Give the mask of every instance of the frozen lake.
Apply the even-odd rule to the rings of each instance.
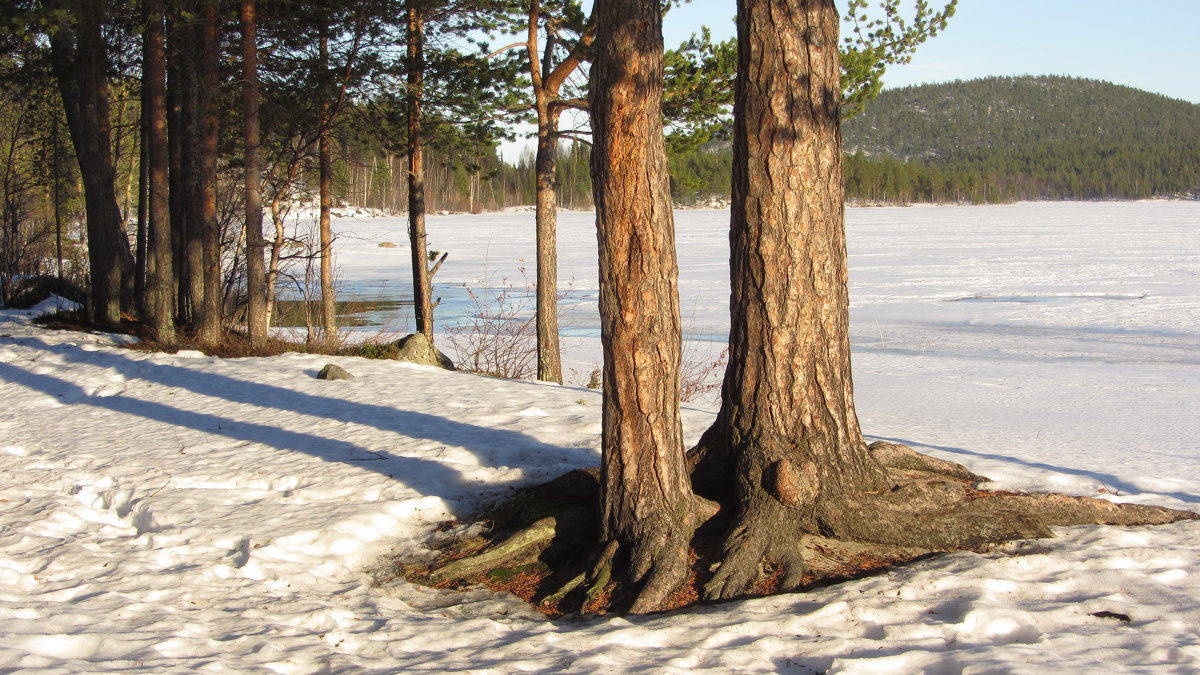
[[[1200,266],[1200,205],[1193,202],[1143,202],[1139,203],[1051,203],[962,207],[852,208],[847,213],[852,306],[852,338],[858,349],[970,351],[978,346],[980,333],[1001,335],[986,347],[1045,354],[1046,344],[1031,345],[1017,337],[1052,342],[1060,356],[1094,357],[1096,348],[1115,359],[1171,360],[1196,347],[1200,312],[1197,270]],[[505,290],[516,304],[532,305],[533,250],[531,213],[429,217],[430,248],[451,253],[436,280],[435,296],[443,299],[435,315],[441,325],[455,324],[472,311],[466,286],[487,298]],[[686,331],[700,338],[723,339],[728,329],[727,211],[681,211],[676,213],[682,314]],[[340,297],[348,299],[412,299],[403,218],[339,219],[338,263]],[[595,233],[592,213],[562,212],[559,219],[560,291],[564,292],[562,328],[566,335],[598,336]],[[410,321],[407,311],[373,316],[373,324]],[[380,241],[401,244],[395,248],[380,248]]]
[[[860,417],[868,433],[962,453],[1017,452],[1032,462],[1093,472],[1097,478],[1122,484],[1108,474],[1113,457],[1121,457],[1123,475],[1138,475],[1169,494],[1177,471],[1163,458],[1200,455],[1200,267],[1200,202],[1105,203],[1032,203],[992,206],[850,208],[847,215],[851,294],[851,329]],[[438,318],[444,328],[473,311],[453,291],[468,285],[484,296],[504,288],[527,298],[533,270],[532,212],[468,216],[431,216],[428,223],[430,248],[451,253],[437,279],[443,301]],[[727,211],[678,211],[676,221],[683,326],[687,335],[710,343],[692,347],[693,358],[706,359],[717,354],[728,330]],[[568,379],[588,372],[599,363],[594,214],[564,211],[559,217],[560,290],[568,292],[563,304],[564,357]],[[410,290],[404,218],[339,219],[338,265],[345,288]],[[382,240],[400,244],[396,249],[377,246]]]

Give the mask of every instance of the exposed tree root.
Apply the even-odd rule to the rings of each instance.
[[[604,609],[604,599],[611,594],[612,573],[616,554],[619,546],[616,541],[609,541],[603,548],[594,564],[588,577],[590,582],[582,609],[585,613]]]
[[[799,536],[804,530],[799,529],[800,514],[771,498],[764,491],[754,500],[740,509],[735,523],[725,536],[717,562],[709,567],[712,575],[703,588],[703,597],[712,600],[724,600],[749,594],[768,576],[774,577],[771,584],[775,592],[784,592],[798,589],[805,583],[808,570],[800,548],[798,536],[780,536],[780,533],[792,532]]]
[[[540,520],[500,542],[486,548],[478,554],[455,560],[445,566],[431,572],[428,579],[435,584],[469,577],[488,571],[520,557],[536,558],[536,554],[530,555],[535,548],[544,548],[554,538],[558,525],[552,516]]]
[[[1153,525],[1200,518],[1196,513],[1152,506],[1121,504],[1093,498],[976,490],[974,483],[988,480],[954,463],[925,456],[898,444],[875,443],[870,450],[893,484],[891,490],[805,504],[778,497],[779,489],[757,491],[752,504],[727,506],[691,537],[689,558],[656,559],[675,542],[647,548],[637,560],[616,540],[598,547],[598,492],[595,471],[576,471],[521,493],[494,514],[497,525],[488,545],[476,554],[456,559],[449,553],[431,565],[408,568],[407,577],[444,588],[478,584],[518,593],[547,614],[662,611],[699,602],[798,590],[863,576],[876,570],[938,552],[983,549],[1003,541],[1052,537],[1049,527],[1084,524]],[[698,519],[712,516],[712,502],[697,504]],[[775,476],[764,475],[764,483],[773,484]]]
[[[972,472],[963,465],[921,454],[905,445],[883,441],[877,441],[867,446],[873,457],[883,466],[890,469],[939,475],[946,478],[972,483],[986,482],[988,479]]]
[[[542,598],[538,604],[542,607],[557,607],[570,593],[584,584],[588,576],[588,572],[581,572],[561,586],[558,590]]]

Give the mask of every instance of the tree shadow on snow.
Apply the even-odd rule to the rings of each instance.
[[[885,437],[872,434],[871,438],[910,446],[916,448],[928,448],[959,455],[997,460],[1067,475],[1092,478],[1100,482],[1109,489],[1129,494],[1141,494],[1158,495],[1175,498],[1186,503],[1200,503],[1200,496],[1183,492],[1164,492],[1148,490],[1133,485],[1111,474],[1059,466],[1041,462],[1036,462],[999,454],[979,452],[955,447],[936,445],[906,439]]]
[[[548,475],[596,462],[592,452],[547,444],[521,432],[483,427],[420,412],[305,393],[281,387],[241,380],[201,370],[134,359],[103,351],[87,351],[71,344],[53,345],[33,338],[16,341],[30,347],[35,340],[68,362],[113,369],[129,380],[141,380],[238,404],[290,412],[354,424],[465,449],[480,460],[480,467],[529,466]],[[178,408],[167,404],[119,395],[97,395],[74,383],[0,362],[0,379],[43,392],[68,404],[80,404],[278,449],[296,451],[331,462],[339,462],[382,473],[425,495],[452,497],[472,488],[469,480],[452,465],[433,459],[403,455],[403,448],[369,447],[308,431],[300,431]],[[312,376],[297,368],[297,376]]]

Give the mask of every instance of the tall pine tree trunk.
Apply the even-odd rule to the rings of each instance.
[[[266,279],[264,264],[263,208],[261,187],[260,140],[260,123],[259,119],[260,97],[258,66],[256,0],[240,0],[240,15],[242,34],[242,74],[243,134],[245,169],[245,218],[247,269],[247,327],[251,344],[257,346],[266,342],[268,330]]]
[[[801,533],[838,532],[860,494],[889,488],[881,467],[868,455],[853,405],[848,324],[848,300],[839,115],[838,17],[832,0],[740,0],[738,15],[739,54],[734,133],[733,201],[731,211],[731,317],[730,356],[718,419],[702,440],[696,456],[703,455],[695,477],[701,492],[736,475],[736,516],[725,543],[722,564],[705,591],[711,598],[726,598],[749,593],[766,562],[783,567],[782,588],[798,586],[804,569],[794,542]]]
[[[592,167],[598,233],[601,329],[604,354],[601,490],[602,537],[607,553],[616,550],[615,567],[624,571],[625,582],[641,585],[632,612],[657,610],[688,575],[687,546],[698,521],[685,467],[679,411],[681,339],[673,224],[661,110],[662,66],[661,8],[658,0],[601,0],[596,4],[597,48],[591,73]]]
[[[178,171],[172,166],[171,175],[179,174],[179,197],[172,205],[172,218],[178,212],[176,243],[176,263],[180,289],[178,309],[184,329],[198,334],[205,319],[204,212],[205,193],[203,159],[204,138],[202,112],[205,97],[201,73],[203,58],[203,31],[197,17],[201,8],[196,0],[191,0],[175,14],[170,37],[172,50],[169,88],[174,94],[177,105],[178,133],[171,133],[172,161],[178,163]]]
[[[172,247],[168,176],[169,170],[164,22],[164,0],[146,0],[146,29],[144,40],[144,81],[147,125],[148,129],[146,150],[149,206],[147,214],[148,240],[147,309],[151,326],[158,341],[167,344],[175,342],[175,302],[176,294]]]
[[[409,231],[414,287],[414,308],[416,331],[422,333],[432,341],[433,327],[432,283],[428,265],[428,252],[425,222],[425,183],[423,149],[421,134],[423,84],[424,70],[424,20],[421,8],[410,1],[407,8],[407,100],[408,162],[408,209]]]
[[[87,224],[90,285],[89,309],[93,322],[115,326],[120,320],[126,281],[132,279],[133,263],[116,196],[115,169],[111,149],[111,130],[107,56],[102,33],[104,10],[102,3],[84,3],[59,29],[50,36],[55,72],[83,181]]]
[[[203,279],[203,299],[202,312],[198,319],[198,339],[205,344],[217,344],[222,338],[222,304],[220,254],[220,230],[217,214],[217,171],[219,102],[218,98],[220,46],[217,0],[204,0],[201,7],[199,83],[200,87],[198,106],[200,143],[198,148],[200,177],[200,230],[201,260]]]
[[[193,291],[199,282],[198,270],[191,269],[188,256],[189,233],[193,226],[192,209],[187,206],[192,202],[192,165],[184,153],[184,146],[192,141],[190,92],[195,90],[191,76],[192,69],[184,65],[195,57],[191,52],[192,35],[185,22],[178,2],[173,2],[167,7],[166,26],[167,67],[168,193],[175,297],[176,324],[188,331],[194,330]]]

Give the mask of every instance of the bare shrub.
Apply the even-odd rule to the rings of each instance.
[[[709,351],[699,346],[711,343],[688,340],[684,342],[680,370],[681,398],[683,402],[710,405],[717,402],[724,372],[728,363],[729,349],[727,344],[715,359],[708,357]],[[571,369],[569,384],[595,390],[602,389],[602,370],[597,363],[591,371]]]
[[[523,288],[512,286],[505,278],[497,289],[484,286],[477,288],[465,287],[471,302],[465,323],[445,328],[445,335],[455,353],[454,360],[460,368],[489,375],[513,379],[526,379],[534,377],[536,372],[536,329],[531,288],[527,285]]]
[[[600,390],[602,387],[602,368],[599,363],[593,362],[590,370],[581,371],[574,368],[570,369],[570,376],[566,379],[569,385],[595,390]]]
[[[711,404],[715,402],[721,386],[724,372],[728,363],[729,349],[727,344],[715,360],[709,360],[695,341],[687,340],[684,344],[680,370],[681,388],[681,397],[684,402]]]

